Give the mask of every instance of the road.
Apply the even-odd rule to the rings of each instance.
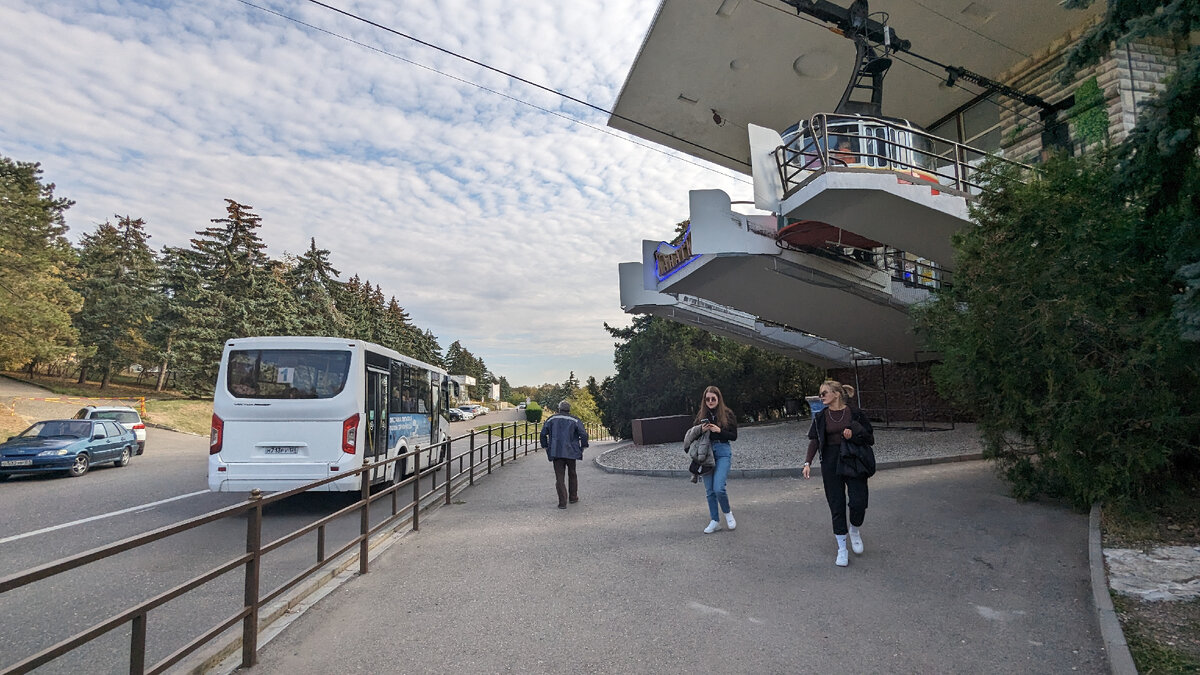
[[[125,468],[96,467],[83,477],[38,476],[14,477],[0,485],[0,508],[6,517],[0,520],[0,576],[137,535],[243,501],[246,494],[210,493],[207,488],[207,438],[152,428],[147,431],[146,451]],[[0,596],[0,667],[21,659],[132,604],[196,576],[240,554],[246,542],[245,519],[226,519],[84,568],[87,574],[64,574]],[[151,663],[238,609],[242,597],[241,576],[236,571],[149,614]],[[115,672],[127,670],[128,632],[127,627],[56,661],[41,672]],[[268,509],[264,523],[264,540],[269,541],[350,503],[344,495],[301,495]],[[287,545],[264,559],[264,588],[272,588],[315,562],[315,534]],[[329,528],[326,549],[331,552],[358,535],[358,516],[350,515]],[[519,411],[509,410],[450,425],[456,437],[481,424],[521,420]],[[69,416],[79,405],[37,402],[40,417]],[[1,381],[0,398],[36,395],[23,384]],[[381,500],[372,510],[371,523],[378,523],[390,512],[389,500]],[[487,436],[478,435],[475,446],[484,445]],[[456,454],[466,446],[455,444]]]

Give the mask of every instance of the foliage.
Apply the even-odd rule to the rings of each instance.
[[[1068,115],[1073,119],[1076,136],[1083,142],[1085,146],[1104,141],[1108,136],[1108,119],[1103,92],[1100,88],[1096,77],[1091,77],[1080,85],[1074,96],[1075,104]]]
[[[525,407],[525,416],[526,420],[533,423],[537,423],[541,421],[543,413],[542,407],[536,401],[532,401]]]
[[[152,350],[148,339],[148,328],[160,308],[155,293],[158,272],[156,257],[148,244],[144,221],[127,216],[117,216],[117,225],[106,222],[97,226],[95,232],[83,236],[79,252],[79,274],[75,286],[84,299],[83,306],[74,319],[82,344],[90,346],[91,353],[81,369],[80,380],[85,380],[87,366],[94,365],[102,371],[101,390],[108,386],[114,371],[142,361]]]
[[[650,316],[638,316],[629,328],[620,329],[604,326],[617,340],[614,357],[617,373],[599,386],[599,402],[605,424],[615,437],[632,437],[632,419],[673,414],[694,414],[699,406],[701,393],[708,384],[721,388],[727,404],[741,419],[752,418],[783,407],[785,400],[816,388],[823,374],[815,367],[715,336],[701,329]]]
[[[1009,171],[982,196],[972,214],[979,226],[956,234],[956,284],[915,314],[918,325],[946,359],[933,371],[942,393],[977,415],[988,454],[1004,469],[1018,496],[1063,495],[1082,508],[1099,499],[1143,501],[1161,498],[1200,467],[1197,456],[1200,350],[1181,341],[1171,317],[1172,277],[1162,262],[1173,239],[1167,231],[1148,231],[1143,208],[1113,188],[1117,163],[1108,152],[1082,158],[1056,157],[1023,184]]]
[[[0,367],[16,367],[33,362],[50,362],[65,359],[75,350],[78,334],[69,316],[81,306],[81,296],[69,286],[74,264],[74,252],[66,238],[65,211],[73,204],[69,199],[54,197],[55,184],[42,182],[39,164],[19,162],[0,156],[0,312]]]
[[[602,425],[602,420],[599,409],[595,400],[587,388],[579,388],[568,397],[567,399],[571,405],[570,414],[578,418],[587,425]]]

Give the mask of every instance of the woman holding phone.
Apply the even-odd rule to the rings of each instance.
[[[705,389],[700,408],[695,420],[709,435],[715,466],[713,471],[703,475],[710,518],[704,533],[712,533],[720,528],[718,507],[724,513],[727,526],[730,531],[736,528],[736,521],[733,516],[726,489],[727,478],[731,464],[732,451],[730,442],[737,439],[737,426],[734,414],[724,403],[720,390],[715,386],[710,386]]]

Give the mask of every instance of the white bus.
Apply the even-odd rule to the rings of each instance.
[[[214,394],[208,475],[209,490],[220,492],[243,492],[258,488],[266,492],[286,490],[377,463],[417,448],[427,448],[448,439],[448,420],[444,419],[446,371],[366,341],[323,337],[252,337],[230,340],[225,344]],[[410,457],[363,474],[373,483],[400,480],[414,471]],[[358,475],[324,485],[317,490],[346,491],[362,489]],[[422,468],[442,459],[431,449],[419,455]]]

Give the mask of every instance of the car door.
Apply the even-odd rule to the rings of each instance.
[[[92,430],[91,439],[87,446],[88,451],[91,456],[91,463],[103,461],[110,456],[110,449],[111,441],[109,434],[102,421],[94,420]]]
[[[123,448],[129,445],[128,432],[120,423],[113,421],[106,421],[105,426],[109,433],[110,447],[110,456],[114,459],[120,456]]]

